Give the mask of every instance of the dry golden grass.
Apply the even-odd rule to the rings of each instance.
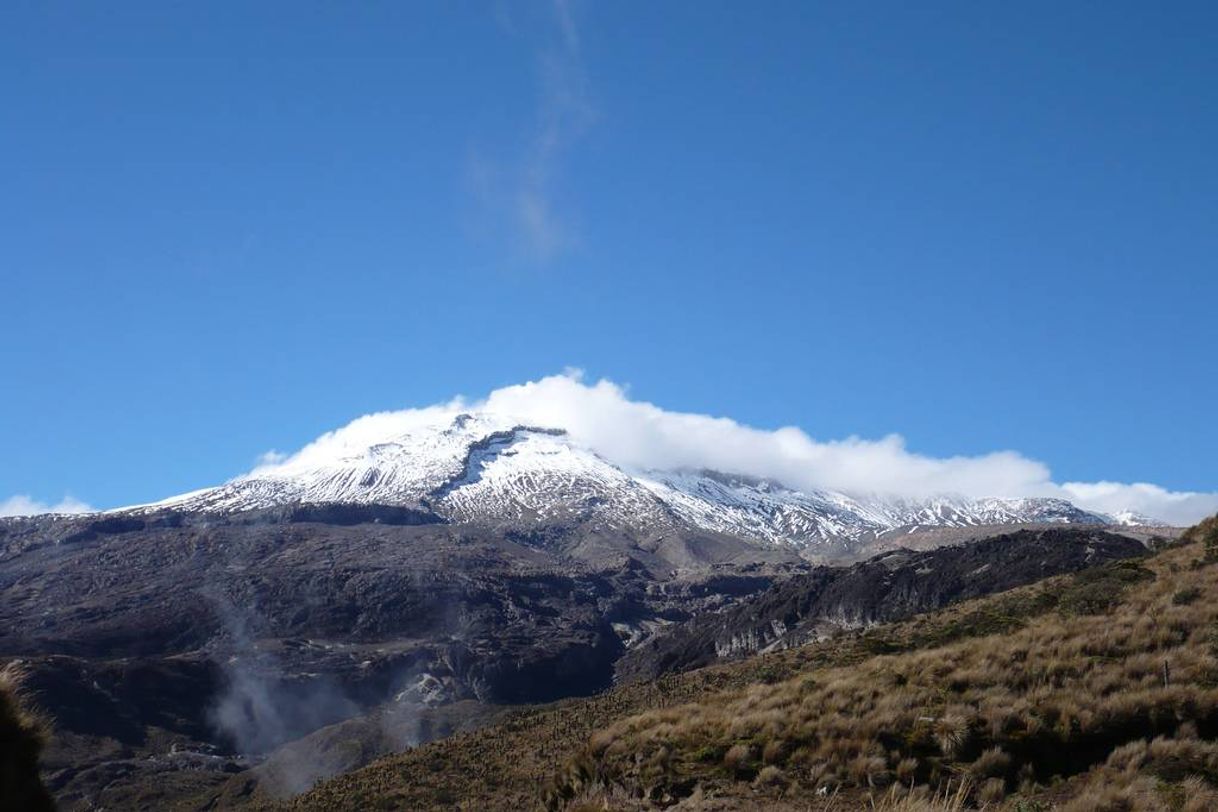
[[[1218,523],[1211,523],[1182,544],[1136,562],[1054,579],[867,632],[638,685],[623,686],[596,697],[523,711],[499,724],[408,751],[319,786],[290,805],[300,809],[640,809],[720,810],[746,808],[841,810],[1107,810],[1217,810],[1218,743],[1218,671],[1213,642],[1218,616],[1218,558]]]
[[[774,684],[758,684],[626,718],[598,733],[558,781],[551,805],[559,807],[570,786],[609,785],[652,801],[759,777],[764,763],[785,771],[780,794],[818,798],[830,792],[857,794],[895,785],[936,787],[957,776],[971,777],[970,803],[1001,804],[1009,793],[1035,794],[1036,788],[1093,771],[1112,772],[1119,767],[1108,763],[1122,747],[1145,747],[1120,765],[1122,775],[1151,776],[1158,781],[1154,803],[1164,803],[1160,784],[1177,785],[1191,776],[1218,780],[1215,746],[1196,737],[1218,734],[1218,664],[1211,644],[1218,615],[1218,566],[1197,565],[1199,549],[1195,542],[1138,564],[1128,563],[1076,579],[1071,594],[1062,594],[1058,608],[1022,629],[921,650],[878,656],[848,666],[824,668]],[[1132,779],[1125,783],[1107,782],[1104,792],[1135,808],[1161,808],[1136,800],[1144,790]],[[1185,602],[1172,598],[1182,590],[1194,590],[1199,597]]]
[[[52,801],[40,779],[37,762],[46,738],[46,724],[42,718],[30,710],[20,688],[22,675],[19,667],[9,664],[0,670],[0,809],[27,810],[31,812],[55,809]]]
[[[1204,520],[1186,531],[1181,537],[1182,541],[1186,543],[1195,543],[1203,548],[1205,560],[1209,562],[1218,561],[1218,514]]]

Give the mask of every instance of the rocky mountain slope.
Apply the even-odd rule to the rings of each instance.
[[[446,734],[503,706],[594,693],[612,684],[615,665],[632,647],[701,616],[729,613],[734,603],[813,570],[791,550],[765,548],[714,533],[645,538],[601,530],[594,524],[556,524],[530,532],[448,523],[423,508],[344,505],[303,505],[230,514],[171,511],[0,520],[0,661],[21,660],[31,693],[55,720],[56,734],[45,761],[47,784],[65,808],[128,807],[140,797],[157,809],[214,789],[231,775],[267,760],[282,792],[299,790],[337,769],[353,767],[382,752]],[[914,581],[894,612],[935,604],[938,581]],[[1062,546],[1093,545],[1091,530],[1063,528]],[[1046,572],[1075,559],[1066,554],[1037,571]],[[309,734],[343,724],[318,738]]]
[[[600,690],[610,685],[614,660],[650,629],[719,608],[807,565],[790,553],[768,551],[712,534],[647,541],[571,524],[529,534],[450,524],[419,508],[317,504],[231,514],[170,511],[0,520],[0,661],[22,661],[30,691],[55,719],[57,733],[46,760],[48,785],[68,808],[102,804],[98,793],[154,783],[165,792],[186,793],[318,728],[374,710],[395,721],[385,738],[403,746],[435,734],[419,721],[427,709],[543,701]],[[673,578],[674,564],[697,559],[697,575]]]
[[[631,649],[616,665],[621,680],[653,679],[660,675],[772,650],[797,646],[845,631],[897,620],[955,602],[1010,589],[1056,574],[1073,572],[1107,562],[1144,555],[1147,547],[1133,538],[1097,529],[1067,527],[1017,531],[970,543],[922,552],[894,551],[848,567],[818,567],[812,572],[793,576],[718,613],[702,614]]]

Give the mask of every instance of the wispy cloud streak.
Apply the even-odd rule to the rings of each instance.
[[[549,262],[577,244],[577,233],[569,212],[563,211],[559,193],[561,169],[569,151],[593,123],[596,115],[589,92],[575,12],[569,0],[551,0],[535,56],[537,67],[537,101],[533,124],[522,151],[514,160],[498,163],[477,150],[471,157],[467,169],[472,188],[492,220],[492,230],[504,232],[519,254],[532,261]]]

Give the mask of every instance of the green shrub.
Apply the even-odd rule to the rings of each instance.
[[[1082,571],[1074,576],[1071,584],[1061,594],[1058,601],[1058,609],[1065,615],[1090,615],[1108,613],[1119,603],[1126,589],[1132,584],[1155,579],[1155,574],[1136,561],[1120,561]]]

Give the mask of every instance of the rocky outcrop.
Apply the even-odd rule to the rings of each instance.
[[[1133,538],[1084,526],[1023,530],[969,543],[922,552],[897,550],[849,567],[824,567],[786,580],[721,612],[696,617],[631,650],[616,666],[619,680],[650,679],[667,672],[686,670],[726,658],[737,658],[773,648],[796,645],[838,629],[849,629],[906,618],[956,601],[982,596],[1110,561],[1146,554],[1145,546]]]

